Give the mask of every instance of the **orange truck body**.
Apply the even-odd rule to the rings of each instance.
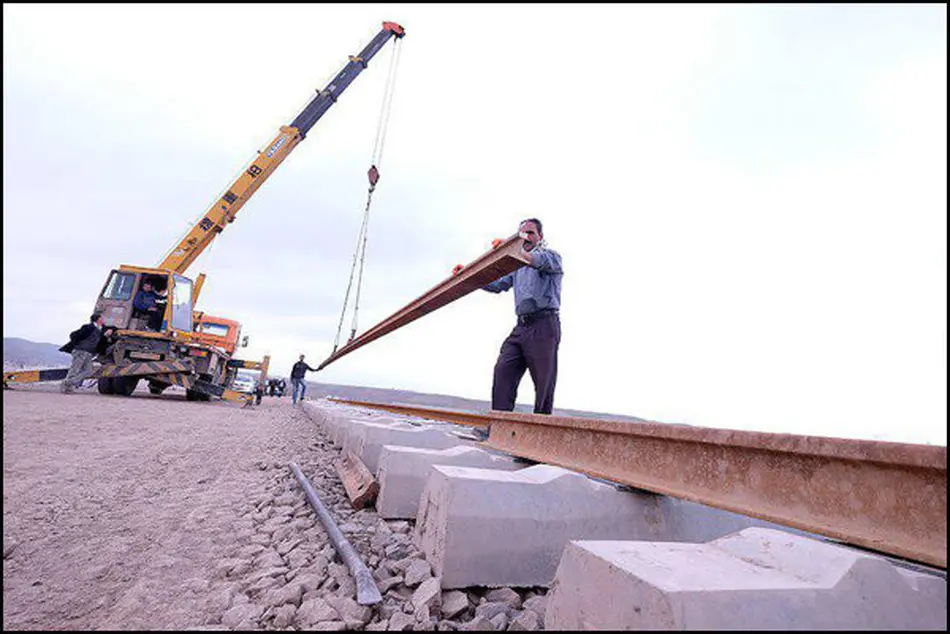
[[[234,320],[205,314],[195,311],[195,322],[193,338],[204,344],[214,346],[223,350],[229,355],[233,356],[240,342],[241,324]]]

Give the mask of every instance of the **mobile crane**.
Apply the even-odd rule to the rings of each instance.
[[[95,311],[103,315],[105,325],[116,329],[108,354],[99,356],[100,365],[91,376],[99,380],[99,392],[131,395],[141,378],[148,380],[151,392],[159,392],[170,384],[184,387],[189,400],[206,400],[212,396],[250,404],[252,396],[228,388],[238,368],[260,368],[266,377],[267,359],[262,363],[231,359],[234,347],[216,342],[212,334],[195,328],[196,315],[202,323],[212,323],[218,318],[197,316],[193,306],[206,276],[200,274],[196,283],[183,275],[194,261],[234,219],[242,207],[285,159],[387,42],[404,37],[404,29],[396,22],[383,22],[382,28],[357,56],[352,56],[340,72],[308,102],[289,126],[281,126],[275,138],[259,152],[247,169],[242,172],[156,268],[122,265],[110,271],[95,304]],[[147,320],[134,311],[133,298],[146,281],[156,290],[167,295],[160,326],[149,330]],[[3,387],[18,383],[61,380],[66,377],[67,369],[4,372]]]

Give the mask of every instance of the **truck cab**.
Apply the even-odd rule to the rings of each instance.
[[[167,270],[136,267],[124,265],[111,271],[96,303],[95,310],[103,315],[105,325],[124,330],[161,333],[175,337],[192,331],[192,298],[193,284],[190,279]],[[159,298],[155,303],[159,310],[159,318],[150,323],[149,315],[138,310],[134,307],[136,294],[143,290],[145,283],[150,283]]]
[[[116,328],[117,333],[103,360],[120,366],[145,362],[186,361],[198,377],[211,383],[220,384],[228,374],[227,363],[230,355],[218,348],[196,339],[193,330],[193,282],[189,279],[165,269],[138,267],[123,265],[111,271],[96,302],[96,310],[104,316],[104,325]],[[154,319],[135,308],[135,296],[149,282],[158,296],[155,302],[158,312]],[[131,377],[123,379],[100,379],[100,393],[131,393],[139,379]],[[150,390],[157,395],[170,384],[159,375],[148,378]]]
[[[201,343],[217,346],[233,356],[239,346],[246,347],[248,342],[246,337],[241,341],[241,324],[235,320],[209,315],[197,310],[194,315],[194,338]]]

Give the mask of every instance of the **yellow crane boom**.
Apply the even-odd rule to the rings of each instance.
[[[393,22],[384,22],[382,29],[357,56],[350,56],[349,61],[324,89],[319,91],[289,126],[281,126],[279,133],[235,180],[220,199],[216,201],[181,241],[175,246],[158,267],[183,274],[193,262],[225,227],[234,220],[241,208],[297,145],[301,142],[312,127],[389,39],[403,37],[405,29]]]

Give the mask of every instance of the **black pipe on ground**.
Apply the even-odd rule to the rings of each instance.
[[[363,562],[356,551],[339,529],[328,511],[321,502],[313,488],[296,463],[291,462],[290,467],[304,491],[308,500],[327,532],[335,548],[347,566],[356,584],[357,592],[357,602],[361,605],[375,605],[383,600],[370,571]]]

